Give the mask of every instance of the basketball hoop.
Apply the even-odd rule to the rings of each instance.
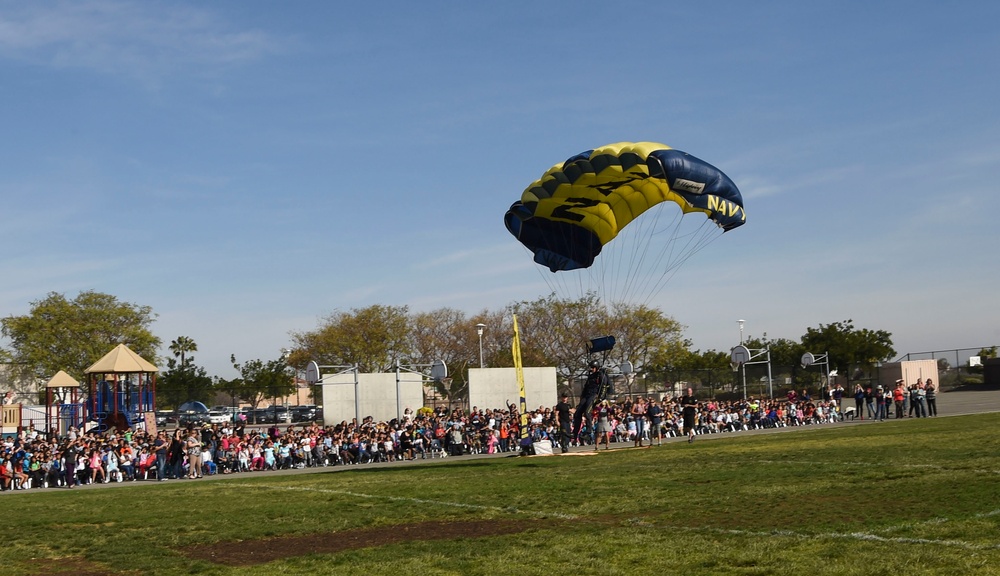
[[[740,367],[751,360],[751,355],[749,349],[743,345],[739,345],[731,349],[731,360],[730,364],[734,372],[738,372]]]

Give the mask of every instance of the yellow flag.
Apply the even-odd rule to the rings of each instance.
[[[513,315],[513,331],[512,352],[517,382],[519,387],[520,401],[519,409],[520,415],[520,438],[526,438],[528,435],[528,419],[525,392],[525,386],[520,348],[519,332],[516,315]]]

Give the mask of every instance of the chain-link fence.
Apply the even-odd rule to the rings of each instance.
[[[982,350],[992,347],[979,347],[971,348],[912,353],[907,354],[899,358],[896,362],[905,361],[933,359],[937,362],[939,373],[939,388],[943,391],[963,386],[983,384],[983,367],[975,364],[973,358],[977,358]],[[979,358],[980,363],[986,358]]]
[[[839,384],[851,391],[856,383],[864,387],[891,386],[898,377],[894,371],[888,382],[884,382],[890,372],[883,370],[881,365],[851,367],[849,375],[832,371],[828,381],[826,365],[816,364],[809,366],[754,363],[741,366],[736,370],[726,369],[707,369],[671,370],[662,378],[635,378],[630,381],[616,380],[616,391],[619,396],[655,395],[659,397],[676,397],[684,394],[689,387],[701,398],[736,399],[745,397],[766,398],[784,398],[793,388],[800,396],[804,390],[812,397],[821,397],[821,391],[828,383]],[[932,359],[938,363],[938,390],[945,391],[962,386],[983,384],[982,368],[969,360],[990,347],[980,347],[912,353],[900,357],[895,362]]]

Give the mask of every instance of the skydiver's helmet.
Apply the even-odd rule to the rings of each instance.
[[[589,367],[592,368],[600,368],[601,366],[600,362],[596,360],[592,360],[591,362],[590,360]]]

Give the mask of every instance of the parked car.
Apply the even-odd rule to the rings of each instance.
[[[194,412],[187,412],[178,415],[178,425],[185,426],[189,424],[196,425],[200,425],[206,423],[208,420],[208,413]]]
[[[232,415],[227,411],[217,411],[213,410],[208,413],[208,419],[209,423],[214,424],[222,424],[227,423],[232,421]]]
[[[196,401],[188,401],[179,406],[177,412],[179,425],[185,426],[189,424],[198,425],[208,422],[209,410],[203,403]]]
[[[171,423],[177,423],[177,418],[173,411],[160,410],[155,412],[155,419],[157,427],[164,427]]]
[[[270,423],[274,422],[274,412],[264,408],[258,408],[248,415],[248,420],[252,423],[262,424],[263,423]]]
[[[277,406],[269,409],[276,417],[274,421],[281,423],[289,423],[293,422],[292,413],[287,406]]]
[[[293,420],[296,422],[309,422],[317,420],[317,407],[314,405],[301,405],[292,407]]]

